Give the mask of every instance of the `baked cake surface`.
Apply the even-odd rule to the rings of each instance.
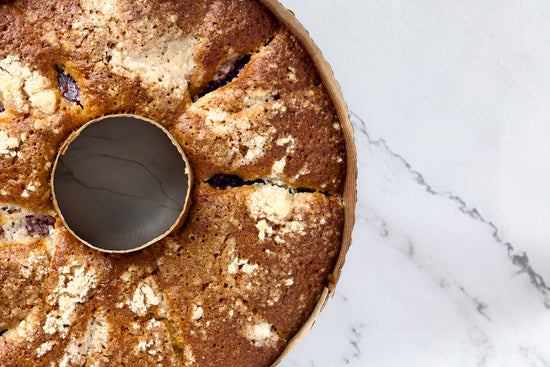
[[[346,153],[342,128],[334,106],[305,47],[259,2],[250,0],[163,1],[143,0],[17,0],[0,2],[0,366],[270,366],[309,317],[330,279],[340,248],[344,218],[343,195],[346,167]],[[93,118],[115,113],[134,113],[160,122],[176,137],[188,156],[195,174],[191,211],[182,229],[145,250],[127,255],[103,254],[88,248],[72,237],[54,212],[49,181],[56,153],[69,134]]]

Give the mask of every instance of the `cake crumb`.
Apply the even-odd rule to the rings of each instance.
[[[288,73],[287,75],[290,81],[291,80],[293,82],[297,82],[298,80],[296,76],[296,74],[291,72],[292,73]]]
[[[296,214],[291,215],[294,197],[290,192],[283,188],[274,185],[266,184],[257,184],[254,191],[247,200],[247,206],[251,217],[257,221],[256,226],[258,230],[258,238],[263,241],[274,236],[276,242],[280,244],[284,242],[283,236],[290,234],[305,234],[305,226],[300,216]],[[277,230],[273,230],[273,225],[277,225]]]
[[[248,208],[254,218],[265,218],[269,220],[273,220],[282,219],[288,216],[291,210],[292,202],[292,197],[288,191],[282,188],[276,186],[261,184],[255,186],[256,189],[247,201]]]
[[[228,268],[228,273],[232,275],[238,273],[239,269],[243,272],[249,275],[250,275],[259,268],[259,264],[254,264],[252,265],[248,263],[248,259],[240,259],[236,257],[235,257],[229,265]]]

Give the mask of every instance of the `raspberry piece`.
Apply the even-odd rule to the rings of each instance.
[[[81,106],[80,101],[80,89],[77,83],[73,77],[68,73],[64,70],[58,67],[57,66],[58,75],[56,79],[57,83],[58,89],[64,98],[71,102],[76,103]]]
[[[228,188],[244,186],[246,183],[246,181],[239,177],[234,175],[219,174],[215,174],[210,178],[206,181],[211,187],[218,189],[224,189]]]
[[[200,97],[205,96],[204,95],[222,87],[228,84],[238,77],[239,77],[250,60],[251,56],[249,55],[244,55],[233,59],[226,62],[222,65],[209,83],[205,90],[200,94]]]
[[[25,218],[25,227],[30,237],[42,237],[46,236],[53,227],[55,223],[55,219],[53,217],[45,215],[27,215]]]

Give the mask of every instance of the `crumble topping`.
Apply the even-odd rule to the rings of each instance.
[[[154,328],[159,328],[161,326],[161,322],[153,318],[147,322],[146,329],[149,330],[153,329]]]
[[[298,172],[293,178],[294,181],[298,180],[300,177],[311,173],[311,172],[312,171],[305,167],[302,167]],[[326,188],[326,185],[325,186]]]
[[[86,365],[87,361],[86,360],[89,355],[100,352],[105,347],[109,333],[109,324],[104,320],[98,317],[91,317],[88,321],[85,333],[78,337],[73,336],[65,348],[59,367],[64,367],[77,365],[79,366]]]
[[[165,28],[161,31],[153,19],[146,19],[134,20],[130,23],[125,19],[126,15],[117,5],[115,0],[104,1],[92,0],[82,1],[84,11],[72,24],[72,30],[84,43],[93,32],[90,42],[106,42],[100,45],[101,62],[110,66],[113,72],[122,76],[138,78],[146,83],[151,88],[155,89],[159,87],[171,91],[172,97],[181,98],[187,94],[188,83],[195,65],[193,55],[198,40],[193,36],[183,34],[178,27]],[[70,48],[75,45],[65,45]]]
[[[137,343],[133,346],[134,355],[146,365],[166,365],[173,366],[173,359],[170,364],[170,358],[167,352],[167,348],[171,348],[167,343],[169,336],[168,331],[163,323],[153,318],[146,322],[145,330],[143,333],[133,334],[132,337],[137,337]],[[167,364],[160,362],[167,361]]]
[[[132,311],[140,316],[144,316],[151,307],[158,307],[159,316],[166,316],[169,312],[169,308],[163,294],[159,291],[156,282],[150,277],[139,283],[134,292],[131,300],[127,300],[126,303]],[[123,307],[124,303],[120,303],[118,307]]]
[[[11,158],[16,157],[18,152],[15,150],[19,147],[20,143],[19,139],[15,137],[11,137],[4,131],[0,129],[0,155],[2,155],[6,158]]]
[[[35,334],[37,325],[39,324],[38,317],[39,308],[35,308],[26,319],[21,321],[18,326],[14,328],[9,330],[2,336],[6,342],[13,342],[19,340],[27,340],[30,342],[34,342],[35,338]]]
[[[84,10],[89,11],[98,11],[106,16],[114,16],[116,9],[116,0],[84,0],[80,2]]]
[[[128,74],[128,71],[136,73],[145,81],[151,85],[159,83],[164,87],[170,89],[179,89],[182,84],[186,86],[194,67],[193,56],[193,51],[197,40],[193,37],[186,37],[178,33],[160,36],[154,43],[147,43],[146,47],[138,48],[122,43],[117,44],[116,48],[112,52],[112,58],[110,62],[113,66],[114,71],[122,75]]]
[[[193,352],[192,348],[188,345],[185,345],[184,350],[184,356],[188,364],[194,364],[196,361]]]
[[[281,175],[283,172],[286,165],[286,159],[284,156],[283,158],[277,161],[275,161],[272,167],[272,174],[276,176]]]
[[[193,305],[191,317],[192,320],[197,320],[201,318],[203,316],[204,312],[202,307],[195,305]]]
[[[252,94],[244,96],[243,104],[245,108],[247,108],[256,105],[265,105],[275,100],[275,92],[270,90],[260,88]]]
[[[25,279],[30,278],[34,271],[35,272],[37,280],[43,280],[47,274],[46,273],[48,269],[44,264],[48,264],[49,260],[47,255],[38,250],[28,253],[25,259],[19,263],[21,273]]]
[[[225,154],[215,154],[216,158],[220,160],[220,164],[226,164],[234,168],[241,167],[255,162],[266,155],[269,150],[277,129],[262,117],[265,115],[264,105],[266,101],[261,102],[264,104],[254,104],[243,109],[237,112],[229,112],[217,107],[209,107],[211,102],[207,96],[190,106],[185,116],[187,116],[184,120],[188,122],[198,117],[202,121],[209,134],[220,138],[215,140],[224,146],[216,149],[223,149],[229,151]]]
[[[51,84],[48,79],[36,71],[32,71],[21,63],[19,57],[10,55],[0,61],[0,102],[7,108],[11,107],[23,113],[28,113],[30,109],[29,105],[46,115],[51,115],[55,112],[57,105],[57,98],[55,89],[51,88]]]
[[[296,146],[296,142],[294,138],[290,135],[289,136],[281,138],[279,138],[276,142],[277,145],[280,146],[288,145],[287,148],[286,153],[289,154],[294,152]]]
[[[139,342],[137,346],[137,351],[146,351],[152,344],[153,346],[153,341],[145,341],[143,340]]]
[[[258,238],[263,241],[273,236],[277,243],[284,243],[283,236],[288,234],[305,235],[305,226],[302,220],[299,216],[291,217],[291,213],[294,199],[293,195],[285,189],[277,186],[266,184],[256,184],[254,193],[247,199],[247,204],[250,216],[257,221],[255,226],[258,230]],[[273,225],[278,225],[278,230],[273,229]]]
[[[247,259],[240,259],[236,257],[234,257],[228,267],[228,273],[233,275],[234,274],[238,274],[236,273],[240,270],[245,273],[249,275],[253,274],[259,267],[259,265],[255,264],[248,264],[249,260]]]
[[[258,236],[260,240],[265,240],[266,236],[266,234],[269,238],[273,233],[273,228],[268,224],[266,220],[262,219],[257,222],[256,227],[257,228],[259,232]],[[268,251],[270,250],[265,250]]]
[[[272,325],[265,321],[261,321],[252,325],[246,325],[244,333],[246,337],[250,339],[256,346],[263,346],[271,344],[275,344],[279,338],[277,334],[272,331]]]
[[[65,349],[65,353],[60,363],[59,362],[59,367],[68,367],[69,363],[73,364],[82,364],[84,361],[85,356],[84,356],[79,347],[76,343],[76,339],[75,341],[73,337],[71,341]]]
[[[130,309],[139,315],[145,315],[150,305],[156,306],[160,304],[160,300],[155,294],[153,290],[149,285],[145,283],[141,283],[136,289],[133,296],[132,300],[130,304]]]
[[[61,267],[57,287],[47,300],[53,306],[59,306],[48,314],[43,328],[46,333],[51,335],[59,331],[64,339],[66,335],[66,329],[72,322],[75,316],[75,311],[78,304],[84,303],[89,292],[97,286],[97,277],[95,269],[91,268],[87,269],[81,265],[78,261],[74,261],[69,265]]]
[[[250,139],[243,141],[243,145],[248,148],[247,152],[244,158],[241,159],[241,162],[243,165],[254,161],[258,158],[264,155],[264,148],[268,142],[268,137],[260,135],[258,135]]]

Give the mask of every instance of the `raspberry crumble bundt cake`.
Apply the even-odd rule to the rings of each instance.
[[[312,314],[327,286],[332,287],[338,275],[334,264],[343,262],[342,238],[353,220],[344,214],[344,188],[349,185],[350,137],[344,138],[348,126],[305,46],[262,2],[251,0],[17,0],[0,2],[0,366],[270,366]],[[61,144],[72,132],[96,117],[129,112],[158,121],[172,133],[186,152],[194,172],[192,206],[182,229],[144,250],[125,255],[100,253],[83,245],[69,233],[53,209],[50,181],[52,166]]]

